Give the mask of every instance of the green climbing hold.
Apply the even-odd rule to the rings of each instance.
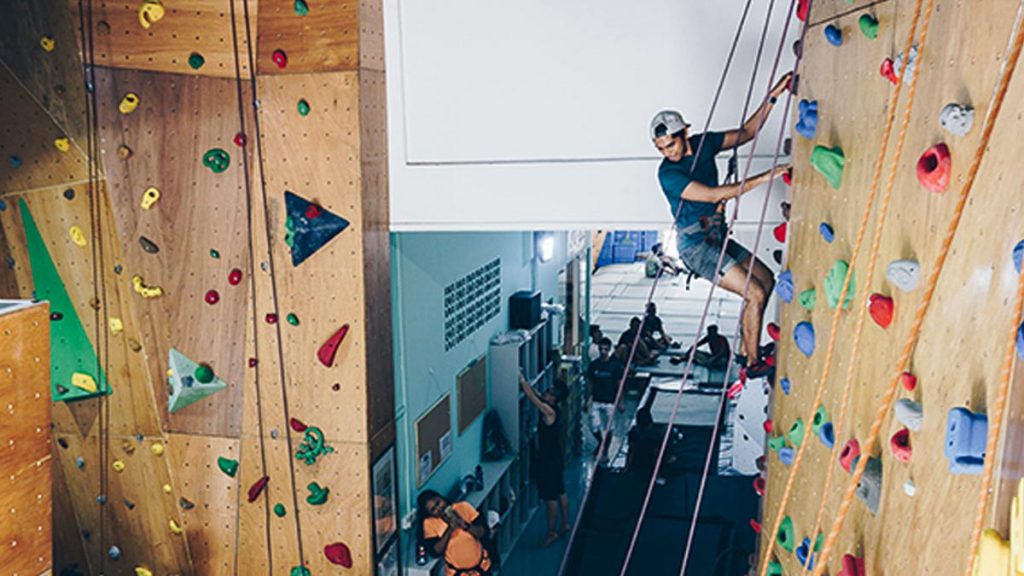
[[[204,384],[212,382],[215,376],[212,368],[204,363],[198,365],[195,370],[193,375],[196,381]]]
[[[814,168],[826,178],[833,189],[837,189],[840,187],[845,163],[845,157],[843,151],[840,147],[830,148],[819,145],[814,148],[811,157],[811,162]]]
[[[284,517],[286,514],[286,509],[283,504],[277,503],[273,509],[274,514],[279,517]]]
[[[807,310],[814,310],[816,299],[816,291],[814,288],[810,288],[801,292],[799,295],[799,302],[801,306]]]
[[[197,70],[201,68],[205,63],[205,58],[200,54],[194,51],[188,58],[188,64],[193,70]]]
[[[787,445],[787,439],[783,436],[774,436],[769,438],[767,443],[769,447],[773,451],[778,452]]]
[[[804,439],[805,433],[805,426],[802,420],[798,418],[789,429],[788,434],[789,439],[793,444],[794,446],[799,447]]]
[[[222,457],[218,457],[218,466],[222,472],[230,477],[235,477],[239,466],[238,461]]]
[[[873,40],[877,38],[879,29],[879,23],[876,17],[869,14],[863,14],[858,21],[860,29],[866,37]]]
[[[295,0],[294,5],[294,10],[297,15],[304,16],[309,13],[309,8],[307,2],[304,0]]]
[[[307,503],[316,506],[322,505],[327,501],[330,490],[326,487],[322,487],[316,482],[312,482],[306,486],[310,493],[306,499]]]
[[[211,249],[210,252],[210,256],[215,259],[219,259],[220,257],[220,253],[215,249]]]
[[[308,102],[304,99],[300,99],[297,104],[297,108],[298,112],[301,116],[307,116],[310,112],[310,106]]]
[[[812,424],[812,428],[815,435],[819,434],[820,428],[825,424],[829,422],[829,417],[826,409],[822,404],[817,410],[814,415],[814,418]]]
[[[851,275],[849,288],[846,297],[843,302],[843,309],[848,308],[853,298],[855,291],[855,277],[849,269],[849,265],[844,261],[838,260],[825,278],[825,289],[828,306],[835,309],[838,304],[841,293],[847,274]]]
[[[308,465],[314,464],[319,456],[325,455],[334,451],[332,447],[326,445],[324,435],[321,429],[317,427],[308,427],[305,431],[305,437],[303,441],[300,445],[295,457]]]
[[[296,566],[290,571],[290,576],[311,576],[311,573],[309,569],[303,566]]]
[[[768,566],[767,572],[767,576],[783,576],[783,569],[781,563],[776,560],[771,560]]]
[[[821,548],[823,544],[823,535],[819,532],[816,537],[813,549],[814,552],[820,552]]]
[[[224,149],[215,148],[207,151],[202,158],[203,165],[215,173],[221,173],[227,170],[230,165],[230,156]]]
[[[779,528],[776,538],[779,546],[788,552],[792,554],[794,550],[795,536],[794,528],[792,519],[788,516],[785,516]]]
[[[292,313],[289,313],[286,317],[287,322],[292,325],[297,327],[300,323],[300,322],[296,314]]]

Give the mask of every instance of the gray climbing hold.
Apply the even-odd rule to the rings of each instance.
[[[102,495],[97,496],[96,500],[98,504],[102,505],[106,505],[107,499],[106,495],[100,494]]]
[[[194,508],[195,504],[189,500],[181,496],[179,503],[180,507],[184,510],[190,510]]]
[[[923,414],[922,404],[908,399],[904,398],[897,401],[895,408],[895,416],[898,421],[912,431],[920,431],[922,424]]]
[[[279,433],[278,429],[275,428],[271,430],[270,434],[272,439],[276,439],[279,437]]]
[[[139,236],[139,242],[141,246],[146,253],[154,254],[159,253],[159,247],[151,240],[144,236]]]
[[[920,273],[920,266],[917,261],[908,259],[896,260],[890,263],[887,268],[886,273],[887,278],[894,286],[902,291],[907,292],[913,291],[918,284]]]
[[[75,464],[76,466],[79,470],[84,469],[85,465],[85,461],[83,457],[77,457],[75,460]]]
[[[918,48],[915,44],[911,49],[909,54],[909,58],[905,58],[903,53],[896,56],[894,60],[893,67],[895,75],[905,81],[909,82],[913,77],[916,66],[916,62],[918,54]],[[906,77],[903,76],[904,61],[906,60]]]
[[[872,514],[877,514],[880,501],[882,482],[882,467],[881,462],[878,458],[870,457],[867,462],[864,473],[856,488],[856,495],[868,508]]]
[[[124,498],[123,501],[124,505],[130,510],[134,509],[136,505],[133,502],[126,498]]]
[[[973,126],[974,112],[972,108],[955,103],[951,103],[946,105],[942,110],[939,118],[941,126],[952,134],[959,136],[965,136]]]
[[[118,560],[121,556],[121,551],[116,545],[112,545],[108,550],[107,554],[110,558],[114,560]]]

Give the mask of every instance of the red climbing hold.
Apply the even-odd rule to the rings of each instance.
[[[774,426],[773,421],[772,419],[766,419],[763,424],[763,428],[765,432],[770,434],[772,431]]]
[[[278,318],[277,314],[273,313],[269,313],[265,315],[265,319],[266,323],[271,324],[276,324],[278,320]]]
[[[305,209],[305,214],[306,218],[312,220],[317,218],[322,212],[321,208],[317,205],[312,203]]]
[[[303,432],[309,427],[302,422],[296,418],[292,417],[289,422],[290,426],[294,431],[299,432]]]
[[[947,188],[950,180],[951,164],[950,152],[946,144],[940,143],[930,148],[922,155],[917,164],[917,177],[920,183],[928,190],[935,193],[941,193]]]
[[[917,378],[912,373],[904,371],[900,377],[900,381],[903,385],[904,389],[911,392],[915,390],[917,385]]]
[[[257,481],[248,489],[248,502],[252,503],[258,498],[263,491],[269,481],[269,476],[264,476]]]
[[[887,57],[882,63],[880,69],[880,74],[889,80],[894,85],[899,83],[899,78],[895,72],[893,59]]]
[[[242,272],[239,268],[235,268],[229,273],[228,280],[229,284],[233,286],[237,285],[241,282],[242,278]]]
[[[254,357],[250,357],[248,360],[248,365],[251,369],[252,368],[256,367],[258,360]]]
[[[247,138],[245,134],[240,132],[234,136],[233,141],[236,146],[241,147],[245,147],[247,143]]]
[[[764,496],[766,489],[766,481],[764,476],[757,476],[753,482],[753,487],[756,493],[760,496]]]
[[[286,53],[280,49],[276,49],[272,55],[272,59],[279,69],[283,69],[287,67],[288,59]]]
[[[760,523],[754,519],[750,519],[749,523],[751,528],[755,533],[760,534],[761,532],[761,528],[762,528]]]
[[[215,290],[211,289],[206,292],[204,299],[208,305],[212,305],[217,304],[220,298],[219,293]]]
[[[792,186],[792,169],[788,170],[782,175],[782,179],[786,185],[791,186]]]
[[[779,326],[775,322],[770,322],[767,326],[767,330],[768,334],[773,341],[778,342],[781,337],[781,330]]]
[[[744,388],[744,384],[741,382],[736,382],[729,388],[727,392],[727,396],[730,400],[737,398]]]
[[[896,459],[903,463],[907,463],[911,459],[912,449],[910,442],[910,432],[908,428],[903,428],[895,433],[890,440],[890,446]]]
[[[852,439],[845,444],[839,456],[840,463],[844,470],[848,472],[852,472],[852,468],[855,462],[860,457],[860,450],[859,443],[856,439]]]
[[[340,383],[334,383],[332,386],[332,391],[336,391],[334,392],[340,391],[341,388]]]
[[[842,560],[842,569],[836,576],[866,576],[867,572],[866,572],[864,559],[849,554],[845,554]]]
[[[344,339],[349,329],[349,325],[345,324],[330,337],[320,348],[317,353],[318,358],[323,365],[330,368],[334,362],[336,354],[340,345]]]
[[[784,243],[786,239],[787,227],[788,222],[783,222],[774,228],[773,231],[774,238],[780,243]]]
[[[775,356],[773,353],[772,355],[768,356],[763,359],[764,364],[770,367],[774,368],[776,363]]]
[[[339,542],[325,546],[324,553],[328,560],[333,564],[342,566],[346,568],[352,568],[352,560],[349,548],[343,543]]]
[[[810,0],[799,0],[797,11],[797,18],[801,21],[806,22],[809,14],[810,4]]]
[[[868,305],[869,311],[872,318],[880,327],[887,328],[892,322],[894,310],[894,304],[892,298],[876,293],[869,295]]]

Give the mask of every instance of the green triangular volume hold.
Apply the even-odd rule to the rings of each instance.
[[[53,401],[75,401],[112,393],[108,381],[99,363],[97,355],[45,244],[25,200],[19,197],[19,206],[25,228],[26,242],[31,266],[35,298],[49,301],[51,313],[60,313],[63,317],[58,321],[51,322],[51,397]],[[90,382],[95,391],[72,384],[83,380]]]
[[[208,367],[202,367],[172,347],[169,352],[169,368],[171,372],[169,377],[170,395],[168,402],[168,411],[174,413],[225,388],[227,384],[222,380],[212,374]]]

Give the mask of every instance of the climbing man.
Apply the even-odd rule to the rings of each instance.
[[[765,307],[774,285],[772,272],[747,249],[730,238],[724,215],[725,203],[785,173],[790,167],[786,164],[748,178],[744,186],[740,183],[719,185],[716,155],[721,151],[735,148],[751,141],[762,128],[774,104],[790,83],[792,73],[786,73],[771,90],[769,97],[740,128],[728,131],[689,135],[689,126],[679,112],[668,110],[657,113],[650,123],[651,140],[664,157],[659,167],[658,176],[662,189],[674,217],[680,258],[689,270],[735,294],[742,295],[748,271],[752,273],[743,311],[741,351],[746,358],[747,376],[757,377],[769,374],[772,368],[759,356],[759,341]],[[723,245],[725,249],[720,269],[717,266]]]

